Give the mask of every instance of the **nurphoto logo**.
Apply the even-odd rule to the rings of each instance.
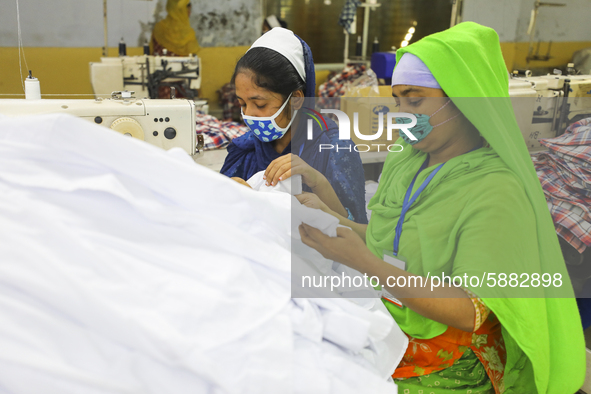
[[[417,120],[415,115],[409,113],[393,112],[384,112],[388,110],[386,106],[376,107],[378,123],[377,131],[373,134],[362,134],[359,129],[359,116],[358,112],[353,112],[353,131],[358,140],[369,141],[374,141],[381,138],[385,130],[388,141],[393,141],[397,139],[397,136],[393,138],[393,130],[399,130],[405,134],[411,141],[417,141],[417,138],[408,130],[417,125]],[[313,140],[313,122],[315,121],[323,131],[328,128],[327,123],[322,114],[332,114],[336,116],[338,120],[339,134],[339,140],[346,140],[351,139],[351,122],[348,115],[343,111],[335,109],[321,109],[320,113],[309,108],[304,108],[304,110],[312,119],[307,119],[307,140]],[[353,146],[353,150],[357,152],[367,152],[371,150],[371,146],[378,146],[377,150],[380,151],[380,146],[385,146],[389,152],[402,152],[403,146],[399,144],[357,144]],[[341,147],[331,144],[319,144],[319,151],[345,149],[350,151],[351,146],[345,147]],[[386,118],[386,126],[384,129],[384,114]],[[408,120],[404,123],[399,123],[404,120]]]

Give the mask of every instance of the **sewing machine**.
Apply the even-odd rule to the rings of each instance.
[[[512,77],[509,82],[509,92],[518,122],[529,150],[533,152],[546,149],[539,143],[539,139],[552,138],[562,133],[569,124],[587,117],[591,117],[591,75],[549,75],[533,77],[527,74],[523,77]]]
[[[111,98],[105,99],[100,98],[87,100],[44,100],[8,99],[0,100],[0,114],[11,116],[56,113],[66,113],[80,117],[128,136],[140,139],[166,150],[176,147],[181,148],[194,157],[203,152],[203,138],[197,138],[196,133],[195,105],[193,101],[184,99],[155,100],[149,99],[137,99],[132,96],[132,92],[113,92]]]
[[[201,83],[201,59],[196,56],[180,57],[141,55],[141,56],[102,57],[99,63],[90,62],[90,69],[91,82],[96,97],[109,95],[114,91],[132,90],[136,92],[136,97],[158,99],[158,87],[174,84],[183,96],[189,99],[196,99]]]

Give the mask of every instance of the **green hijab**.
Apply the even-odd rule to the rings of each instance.
[[[398,253],[407,259],[407,271],[419,275],[459,275],[478,276],[505,273],[552,274],[551,286],[545,287],[521,276],[516,283],[530,284],[529,288],[505,286],[486,287],[466,286],[480,297],[500,320],[507,353],[504,384],[507,393],[560,393],[575,392],[583,383],[585,371],[585,347],[580,318],[549,210],[522,135],[518,127],[508,93],[508,75],[501,52],[498,36],[494,30],[471,22],[464,22],[445,31],[430,36],[397,51],[397,64],[404,53],[413,53],[425,63],[447,95],[480,132],[490,146],[453,158],[446,163],[421,194],[406,215]],[[366,238],[368,247],[380,258],[385,251],[392,251],[396,224],[400,214],[403,196],[426,156],[400,140],[396,142],[404,146],[402,153],[392,153],[387,158],[378,190],[368,205],[372,212]],[[406,333],[417,338],[431,338],[443,333],[448,327],[409,310],[385,303],[395,320]],[[418,175],[414,189],[418,187],[435,167],[429,167]]]

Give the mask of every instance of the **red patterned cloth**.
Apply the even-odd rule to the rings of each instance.
[[[200,113],[197,113],[196,120],[196,132],[204,136],[204,150],[210,150],[223,148],[229,144],[231,140],[244,134],[249,130],[247,126],[241,123],[234,122],[220,121],[216,118],[212,116]]]
[[[360,64],[348,64],[345,69],[331,78],[326,82],[320,85],[318,92],[319,99],[318,100],[319,105],[323,108],[328,108],[339,109],[340,104],[339,104],[338,100],[331,100],[328,98],[336,97],[340,97],[344,95],[347,87],[354,81],[363,76],[367,69],[366,65]]]
[[[541,140],[542,144],[549,148],[548,152],[537,153],[532,156],[538,177],[542,185],[555,225],[557,233],[574,247],[579,253],[583,253],[587,246],[591,246],[591,117],[574,123],[568,127],[564,134],[556,138]]]
[[[409,336],[409,345],[402,360],[392,376],[394,379],[407,378],[422,376],[446,370],[452,373],[454,363],[460,359],[468,349],[471,349],[483,365],[491,381],[496,393],[502,393],[504,389],[503,381],[504,369],[507,359],[507,354],[499,320],[494,314],[490,313],[479,328],[473,332],[466,332],[450,326],[443,334],[429,339],[420,339]]]

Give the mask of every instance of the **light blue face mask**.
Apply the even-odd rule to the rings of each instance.
[[[258,139],[263,142],[270,142],[278,139],[284,136],[287,131],[290,127],[297,113],[297,109],[293,113],[291,119],[288,125],[284,128],[279,127],[274,120],[282,113],[289,100],[292,95],[291,93],[279,110],[273,115],[269,117],[257,117],[244,115],[241,107],[241,113],[245,123]]]
[[[430,118],[436,114],[449,104],[452,100],[448,100],[444,105],[434,112],[431,116],[423,114],[413,114],[416,118],[417,124],[411,128],[406,129],[418,140],[414,141],[399,128],[399,134],[402,139],[407,143],[412,145],[416,144],[421,141],[435,128],[451,120],[460,115],[459,113],[448,119],[432,127],[430,123]],[[408,124],[413,121],[409,118],[404,117],[402,118],[398,118],[397,116],[396,121],[397,124]]]

